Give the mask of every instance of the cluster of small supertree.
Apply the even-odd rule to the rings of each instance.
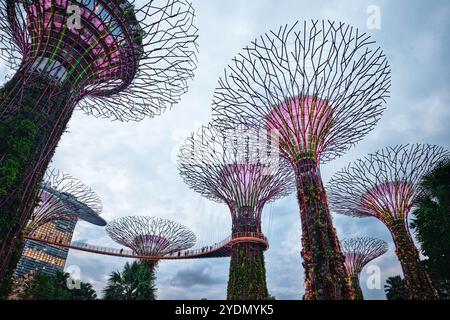
[[[411,144],[385,148],[356,161],[334,175],[330,181],[328,190],[331,206],[336,213],[360,217],[375,217],[385,224],[393,238],[397,255],[401,264],[407,289],[411,299],[437,299],[438,295],[432,284],[429,276],[420,261],[420,257],[408,229],[408,215],[422,191],[419,185],[420,179],[438,164],[450,158],[450,153],[442,147],[424,144]]]
[[[279,152],[291,165],[291,169],[295,174],[302,227],[302,254],[305,273],[306,299],[351,299],[353,294],[345,273],[344,260],[328,207],[326,195],[320,175],[319,164],[342,154],[372,129],[382,114],[390,85],[390,69],[383,52],[374,46],[369,36],[346,24],[327,21],[313,21],[281,27],[256,39],[233,59],[220,80],[214,95],[213,110],[216,125],[222,128],[228,128],[240,125],[250,125],[266,129],[279,143]]]
[[[0,225],[0,284],[15,265],[11,258],[22,236],[23,229],[30,218],[37,201],[41,180],[76,107],[89,114],[121,121],[139,120],[161,114],[164,110],[173,106],[187,90],[187,81],[191,78],[196,67],[197,29],[193,26],[194,10],[186,0],[150,0],[138,7],[133,0],[51,0],[0,0],[0,56],[15,73],[0,91],[0,214],[2,218]]]

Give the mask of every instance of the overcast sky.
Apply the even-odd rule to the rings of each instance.
[[[385,52],[392,68],[392,87],[386,110],[377,127],[361,142],[342,157],[322,166],[322,175],[325,182],[338,170],[349,162],[377,149],[398,143],[421,142],[437,144],[450,148],[449,135],[450,112],[448,42],[450,11],[450,1],[361,1],[239,0],[193,0],[199,34],[200,53],[195,79],[190,82],[190,90],[174,108],[161,116],[140,122],[120,123],[86,116],[80,111],[76,111],[59,145],[52,165],[76,177],[96,190],[102,199],[104,207],[103,217],[108,220],[123,216],[140,214],[157,216],[174,220],[190,228],[197,234],[199,246],[220,241],[230,233],[230,216],[225,206],[212,203],[189,189],[178,175],[176,160],[178,148],[186,136],[197,127],[210,121],[212,95],[218,78],[234,55],[258,35],[283,24],[291,24],[298,20],[327,19],[349,23],[372,35]],[[270,248],[266,253],[267,282],[270,293],[278,299],[301,299],[304,291],[300,252],[300,219],[295,194],[266,206],[262,226],[270,241]],[[229,258],[162,262],[158,265],[158,299],[225,299],[229,264]],[[390,246],[388,253],[369,264],[379,266],[381,273],[381,289],[370,289],[366,286],[367,268],[363,271],[361,282],[365,298],[384,299],[383,285],[386,278],[402,272],[394,252],[391,237],[382,223],[370,218],[360,219],[334,215],[334,222],[340,238],[366,235],[386,240]],[[66,266],[78,266],[81,271],[81,280],[92,282],[99,295],[110,272],[122,269],[126,259],[76,252],[71,250]],[[105,246],[117,246],[106,234],[103,228],[79,222],[73,239]],[[381,29],[368,29],[366,24],[369,14],[366,9],[371,5],[377,5],[381,10]]]

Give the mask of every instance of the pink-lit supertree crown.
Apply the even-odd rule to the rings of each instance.
[[[365,265],[366,265],[371,261],[382,255],[388,251],[388,244],[383,240],[366,237],[359,237],[357,238],[353,238],[343,239],[341,243],[343,253],[345,257],[345,265],[349,276],[354,276],[359,277],[360,274]]]
[[[420,191],[407,181],[393,181],[391,182],[382,183],[368,190],[361,198],[361,212],[363,212],[367,215],[372,215],[378,218],[382,218],[388,216],[397,217],[402,217],[403,214],[410,212],[413,205],[413,201],[417,196]]]
[[[106,230],[109,236],[115,241],[131,249],[137,254],[141,256],[150,256],[157,257],[164,256],[171,253],[191,248],[196,243],[196,237],[194,233],[185,227],[170,220],[147,216],[129,216],[116,219],[106,225]]]
[[[192,26],[194,13],[190,4],[184,0],[152,0],[138,7],[133,0],[0,0],[0,56],[7,62],[9,67],[25,74],[38,73],[57,84],[66,86],[71,93],[76,104],[88,114],[125,121],[130,120],[139,120],[147,116],[151,117],[178,102],[180,95],[186,92],[188,79],[192,77],[196,59],[196,28]]]
[[[373,128],[383,112],[385,100],[389,96],[390,80],[390,69],[385,56],[381,49],[374,46],[374,42],[369,36],[346,24],[337,22],[311,20],[313,21],[282,26],[277,30],[269,32],[254,40],[235,57],[225,71],[214,94],[213,113],[216,125],[227,128],[242,124],[261,126],[271,130],[276,129],[283,155],[295,164],[308,158],[317,163],[330,160],[342,154],[357,142]]]
[[[39,204],[34,210],[25,228],[24,234],[28,236],[41,226],[52,221],[59,220],[66,220],[75,221],[82,219],[98,225],[106,225],[106,223],[99,215],[102,211],[102,204],[98,195],[90,188],[75,178],[58,170],[52,169],[47,171],[38,196]],[[71,201],[66,201],[70,197]]]
[[[278,146],[270,137],[265,130],[243,127],[228,130],[218,129],[211,124],[200,128],[197,133],[193,133],[181,146],[178,161],[179,172],[186,184],[195,191],[211,200],[227,204],[232,220],[232,237],[230,267],[227,295],[228,300],[254,300],[267,299],[269,296],[266,284],[264,254],[267,246],[258,241],[265,238],[262,232],[261,220],[264,204],[287,195],[294,190],[294,175],[287,160],[280,156]]]
[[[331,179],[327,188],[331,207],[334,212],[349,215],[361,217],[374,216],[389,226],[393,221],[406,221],[415,201],[422,191],[419,185],[420,179],[436,165],[449,158],[450,154],[443,147],[425,144],[411,144],[385,148],[356,161],[335,174]]]
[[[425,144],[412,144],[385,148],[356,161],[334,175],[329,182],[328,191],[331,208],[337,213],[361,217],[375,217],[384,223],[390,232],[394,241],[396,254],[402,267],[406,287],[411,299],[438,299],[438,294],[426,270],[421,262],[420,256],[409,231],[408,222],[408,216],[416,201],[423,191],[420,186],[420,180],[436,166],[450,159],[450,153],[442,147]]]
[[[345,268],[354,291],[355,300],[363,300],[363,291],[362,293],[359,277],[364,267],[371,261],[377,258],[387,252],[388,246],[385,241],[378,239],[366,237],[360,237],[356,238],[344,239],[341,243],[343,254],[345,257]]]
[[[296,97],[287,99],[272,110],[267,117],[266,128],[279,140],[281,153],[288,159],[293,158],[297,160],[303,158],[318,159],[326,150],[329,142],[327,138],[333,126],[333,109],[330,105],[329,101],[321,99],[317,97],[305,96],[307,97]]]
[[[293,191],[294,185],[294,176],[286,160],[279,156],[278,147],[271,145],[265,131],[248,128],[238,128],[224,132],[210,124],[201,128],[198,132],[187,139],[181,148],[178,159],[180,174],[185,182],[194,190],[211,200],[227,204],[231,210],[233,219],[238,215],[238,211],[243,208],[249,208],[256,216],[256,220],[259,220],[262,208],[266,203],[287,195]]]

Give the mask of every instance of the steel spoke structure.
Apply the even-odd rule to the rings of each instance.
[[[77,179],[58,170],[50,169],[46,173],[38,195],[38,204],[34,210],[24,230],[24,236],[29,236],[40,227],[52,221],[59,220],[65,220],[76,221],[80,219],[102,226],[106,225],[106,222],[99,216],[102,211],[102,203],[99,196],[89,187]]]
[[[345,257],[345,264],[346,270],[351,282],[354,292],[355,300],[363,300],[363,295],[360,284],[360,275],[363,269],[368,263],[382,255],[388,251],[388,245],[385,241],[378,239],[367,237],[358,237],[356,238],[351,238],[343,239],[342,244],[342,250]]]
[[[265,275],[264,257],[263,253],[266,248],[260,241],[252,241],[262,237],[261,224],[261,216],[265,204],[276,199],[286,196],[293,191],[294,183],[294,177],[287,161],[279,156],[278,148],[273,145],[266,132],[254,128],[242,127],[229,130],[223,130],[210,125],[199,128],[198,132],[192,134],[181,147],[178,160],[180,174],[187,185],[195,191],[209,199],[227,205],[232,216],[232,239],[245,239],[236,243],[232,247],[227,297],[234,300],[239,299],[268,299],[268,293]],[[241,236],[249,233],[254,235],[245,237]]]
[[[138,256],[146,256],[155,257],[168,255],[191,248],[196,243],[196,237],[194,233],[187,228],[175,222],[165,219],[148,216],[129,216],[116,219],[106,225],[106,230],[109,236],[116,242],[129,248]],[[150,268],[155,268],[157,264],[158,260],[145,260]]]
[[[194,10],[186,0],[153,0],[136,3],[131,0],[0,0],[0,56],[15,73],[0,90],[0,214],[7,222],[0,226],[1,259],[0,282],[7,278],[16,263],[11,258],[20,243],[21,232],[30,218],[43,176],[75,108],[79,108],[87,114],[119,121],[137,121],[160,114],[178,102],[187,89],[187,84],[196,67],[197,29],[193,26]]]
[[[426,271],[420,261],[419,253],[409,232],[408,223],[408,216],[415,202],[423,191],[419,186],[420,179],[438,164],[449,159],[450,153],[442,147],[425,144],[411,144],[409,145],[399,145],[382,149],[354,162],[335,174],[329,182],[328,190],[331,207],[334,212],[357,217],[375,217],[385,224],[393,238],[398,258],[401,264],[407,289],[411,299],[434,299],[438,298],[437,294]]]
[[[277,30],[268,32],[250,43],[234,58],[219,81],[214,95],[213,108],[214,124],[226,128],[242,125],[264,128],[279,141],[279,149],[284,158],[289,161],[296,176],[297,191],[302,227],[302,254],[305,273],[306,299],[352,299],[351,288],[345,277],[344,261],[328,207],[326,195],[320,175],[320,164],[338,157],[360,140],[374,127],[382,114],[390,86],[390,68],[383,52],[368,35],[344,23],[325,21],[311,21],[282,26]]]

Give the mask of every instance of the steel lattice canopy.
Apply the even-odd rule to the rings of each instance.
[[[95,211],[85,204],[81,202],[74,196],[66,192],[61,192],[43,184],[42,188],[44,191],[58,198],[65,203],[69,210],[79,218],[92,224],[99,226],[106,226],[107,222],[101,217]]]

